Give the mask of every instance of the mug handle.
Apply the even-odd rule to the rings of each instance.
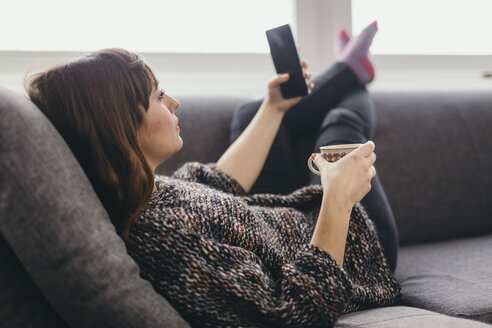
[[[313,166],[313,161],[311,156],[309,156],[308,161],[308,167],[312,173],[313,172],[315,174],[320,176],[320,172],[314,167]]]

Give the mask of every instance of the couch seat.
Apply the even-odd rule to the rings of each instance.
[[[417,308],[404,306],[393,306],[389,307],[384,307],[355,312],[341,316],[337,322],[334,328],[352,328],[356,327],[361,328],[461,328],[465,327],[470,328],[491,328],[489,324],[471,320],[457,318]]]
[[[395,275],[402,287],[402,300],[401,304],[425,309],[453,316],[467,318],[492,323],[492,235],[459,239],[442,242],[437,242],[400,247],[398,263]]]

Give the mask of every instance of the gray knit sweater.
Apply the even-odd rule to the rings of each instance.
[[[130,239],[136,243],[128,245],[129,253],[141,267],[141,276],[151,282],[156,291],[165,297],[192,326],[223,327],[332,327],[341,314],[361,309],[394,304],[401,298],[399,285],[390,272],[373,224],[359,203],[353,208],[350,221],[343,268],[339,267],[328,253],[309,243],[315,226],[322,198],[322,186],[307,186],[287,195],[262,194],[248,195],[234,179],[223,172],[214,164],[187,163],[170,177],[156,176],[157,190],[130,230]]]

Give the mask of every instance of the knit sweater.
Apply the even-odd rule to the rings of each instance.
[[[287,195],[263,194],[247,194],[237,181],[223,172],[214,164],[187,163],[170,177],[156,175],[156,190],[130,230],[129,253],[140,266],[142,277],[150,281],[156,291],[165,297],[191,326],[219,327],[332,327],[341,314],[372,307],[395,304],[401,297],[399,285],[390,272],[373,224],[359,203],[352,210],[348,231],[343,268],[339,267],[331,255],[310,243],[320,208],[323,190],[321,186],[306,186]]]

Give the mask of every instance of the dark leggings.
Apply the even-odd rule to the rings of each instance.
[[[346,65],[342,63],[337,63],[314,80],[315,87],[310,94],[306,96],[286,113],[266,160],[265,164],[257,180],[251,189],[250,193],[266,193],[287,194],[304,185],[321,184],[320,177],[311,173],[307,181],[303,181],[294,160],[293,142],[317,130],[313,152],[319,152],[319,147],[325,145],[352,143],[364,143],[372,138],[375,119],[373,104],[365,87],[360,84],[352,70]],[[374,223],[387,260],[391,271],[395,271],[397,260],[398,237],[394,217],[382,185],[376,173],[371,183],[373,188],[361,201],[369,216]],[[231,128],[231,143],[243,132],[261,105],[262,99],[241,105],[236,111],[233,118]]]

